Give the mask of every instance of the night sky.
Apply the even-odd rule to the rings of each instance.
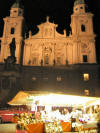
[[[70,30],[70,17],[73,12],[73,8],[74,0],[22,0],[22,2],[24,6],[24,15],[26,22],[27,26],[27,30],[32,30],[33,33],[36,32],[37,28],[35,27],[41,23],[45,22],[45,19],[47,15],[50,16],[50,21],[55,23],[59,25],[58,26],[57,31],[61,33],[63,33],[63,30],[66,29],[68,33]],[[86,3],[88,7],[88,11],[93,13],[94,15],[94,20],[93,18],[94,26],[94,31],[97,36],[96,37],[96,47],[98,60],[100,63],[100,59],[99,55],[100,51],[100,18],[100,0],[85,0],[85,4]],[[2,19],[7,16],[9,16],[9,12],[11,5],[16,1],[14,0],[0,0],[0,35],[2,35],[3,27],[3,21]]]

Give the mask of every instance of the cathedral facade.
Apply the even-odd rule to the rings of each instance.
[[[20,62],[21,56],[22,41],[24,41],[23,58],[23,65],[38,66],[42,66],[40,65],[47,66],[53,66],[54,64],[57,66],[66,66],[66,64],[70,64],[89,63],[96,63],[95,41],[95,35],[93,31],[93,24],[92,17],[93,19],[93,14],[85,11],[85,6],[86,6],[84,1],[78,1],[80,2],[75,1],[73,9],[73,13],[71,16],[71,25],[70,23],[71,28],[71,32],[69,36],[66,36],[65,30],[63,35],[58,33],[56,30],[57,25],[53,23],[49,22],[48,16],[46,22],[39,25],[38,24],[39,32],[33,36],[30,31],[29,34],[29,38],[27,38],[23,37],[24,29],[23,25],[24,25],[23,9],[20,7],[19,3],[15,3],[11,8],[10,12],[10,16],[4,18],[4,29],[3,36],[1,39],[2,44],[1,47],[0,62],[4,62],[4,59],[10,56],[10,42],[11,42],[13,38],[15,38],[16,44],[16,48],[15,53],[17,64],[21,63]]]
[[[34,36],[29,30],[29,37],[26,37],[24,27],[25,23],[23,15],[23,9],[19,3],[17,2],[13,4],[10,10],[10,16],[4,17],[4,28],[3,35],[0,39],[1,40],[0,49],[0,59],[1,67],[0,71],[1,75],[0,80],[0,86],[2,94],[8,93],[12,92],[12,87],[13,89],[13,91],[21,89],[28,90],[36,90],[57,91],[61,91],[72,94],[85,95],[94,96],[98,95],[99,89],[99,80],[98,76],[99,66],[97,65],[96,58],[95,39],[95,35],[93,29],[93,14],[89,12],[86,12],[86,5],[84,0],[75,0],[73,8],[73,13],[71,16],[71,25],[70,23],[71,30],[70,34],[66,35],[65,29],[63,34],[58,33],[56,29],[57,25],[49,21],[49,17],[47,17],[45,22],[37,26],[39,30]],[[8,70],[7,69],[3,69],[3,65],[5,65],[5,60],[13,56],[16,58],[15,64],[13,65],[21,66],[21,70],[17,71],[12,69]],[[12,82],[16,86],[11,87]],[[3,81],[6,86],[4,90]],[[11,91],[8,91],[10,87]],[[11,65],[9,60],[9,64]]]

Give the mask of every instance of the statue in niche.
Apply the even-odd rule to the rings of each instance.
[[[12,41],[9,46],[10,48],[10,56],[7,57],[7,59],[4,59],[5,64],[5,68],[6,70],[10,70],[14,68],[14,65],[16,61],[15,52],[16,46],[15,42],[15,38],[13,38]]]
[[[12,57],[15,57],[15,48],[16,50],[15,38],[13,38],[11,43],[10,44],[10,53]]]
[[[43,60],[42,58],[40,62],[41,66],[43,66]]]

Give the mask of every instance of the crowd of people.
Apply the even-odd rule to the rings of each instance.
[[[88,122],[89,121],[97,121],[98,124],[96,125],[100,125],[100,106],[96,106],[94,107],[90,107],[83,109],[76,109],[75,107],[70,110],[68,108],[64,108],[61,112],[59,109],[46,111],[47,110],[40,110],[39,112],[29,113],[23,113],[18,115],[14,115],[13,120],[13,122],[17,123],[17,128],[19,128],[19,127],[24,130],[28,124],[33,124],[41,122],[45,123],[58,123],[63,121],[66,122],[71,122],[72,126],[72,128],[76,126],[77,124],[75,126],[75,123],[79,123],[83,124]],[[53,126],[55,124],[51,125]]]

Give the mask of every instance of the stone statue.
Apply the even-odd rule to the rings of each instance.
[[[15,48],[16,50],[15,38],[13,38],[11,43],[10,44],[10,51],[11,57],[15,57]]]
[[[16,46],[15,42],[15,38],[13,38],[11,43],[10,44],[9,48],[10,46],[10,56],[7,57],[7,59],[4,59],[5,64],[5,68],[6,70],[10,70],[14,69],[14,65],[16,61],[15,52]]]

